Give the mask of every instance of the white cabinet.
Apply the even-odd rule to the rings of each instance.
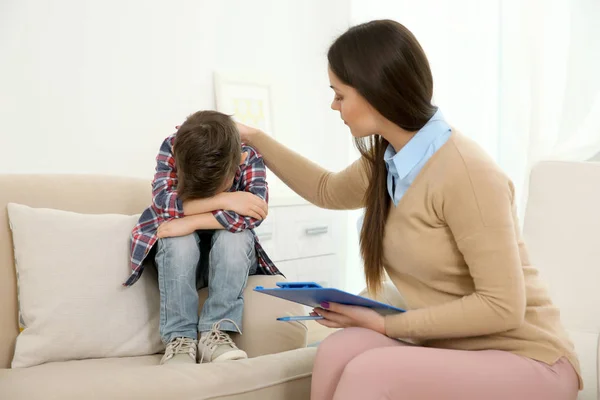
[[[335,265],[337,259],[337,255],[329,255],[327,256],[317,257],[304,260],[297,270],[297,277],[298,281],[314,281],[324,287],[338,287],[342,284],[338,281],[337,277],[342,275],[342,270]]]
[[[279,208],[277,211],[277,218],[275,222],[278,235],[277,239],[281,241],[281,247],[278,249],[283,256],[282,259],[294,259],[327,255],[336,253],[334,238],[334,232],[338,227],[334,226],[334,217],[330,211],[317,208],[313,206],[297,206],[289,208]]]
[[[344,283],[345,241],[346,212],[324,210],[298,199],[272,201],[267,219],[256,230],[260,243],[276,265],[289,281],[315,281],[323,286],[340,287]]]
[[[304,260],[288,260],[286,261],[275,261],[277,267],[286,277],[288,281],[298,281],[298,272],[301,268]]]

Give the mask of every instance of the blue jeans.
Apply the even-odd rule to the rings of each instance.
[[[155,261],[158,273],[160,296],[160,335],[165,344],[178,337],[198,338],[198,332],[210,331],[214,323],[226,318],[236,322],[241,329],[244,300],[243,291],[247,283],[248,275],[255,274],[257,267],[257,260],[253,234],[249,231],[234,233],[223,230],[217,230],[211,236],[202,235],[197,232],[186,236],[159,239],[156,248]],[[199,303],[197,289],[208,287],[208,297],[199,316],[198,311]],[[221,329],[227,331],[238,331],[232,323],[225,321],[221,325]],[[209,255],[201,257],[202,249],[209,249]],[[210,247],[206,245],[203,241],[210,241]]]

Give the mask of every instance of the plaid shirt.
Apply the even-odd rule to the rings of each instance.
[[[184,217],[182,201],[177,197],[177,171],[173,154],[173,144],[176,133],[164,140],[157,157],[157,165],[152,187],[153,198],[152,205],[143,212],[131,235],[131,258],[130,262],[132,273],[123,286],[129,286],[135,283],[143,273],[144,261],[157,240],[157,229],[161,223],[176,218]],[[261,155],[251,147],[242,144],[242,152],[248,152],[246,160],[238,169],[232,186],[228,191],[246,191],[254,194],[268,202],[268,189],[266,179],[266,169]],[[260,225],[261,221],[253,218],[241,216],[231,211],[217,210],[212,212],[219,223],[227,230],[236,233],[250,228],[254,236],[258,265],[257,273],[268,275],[281,274],[270,259],[262,247],[253,229]]]

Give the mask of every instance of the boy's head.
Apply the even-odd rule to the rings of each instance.
[[[178,175],[178,196],[183,201],[191,199],[207,198],[229,189],[241,161],[241,143],[239,134],[235,124],[229,116],[215,111],[199,111],[188,117],[178,130],[174,142],[173,149]]]

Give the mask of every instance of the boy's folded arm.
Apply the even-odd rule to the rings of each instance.
[[[253,148],[247,148],[248,156],[241,173],[240,182],[240,190],[252,193],[268,203],[268,187],[266,179],[266,168],[262,157]],[[246,216],[242,216],[235,212],[223,210],[217,210],[212,213],[218,222],[227,230],[235,233],[243,230],[257,228],[262,222],[262,220]]]
[[[157,165],[154,178],[152,184],[152,201],[155,211],[165,220],[173,218],[180,218],[184,216],[183,204],[177,195],[177,176],[174,159],[172,155],[172,148],[171,139],[167,138],[161,146],[159,153],[156,158]]]
[[[199,214],[210,213],[216,210],[219,210],[223,208],[223,199],[226,193],[221,193],[209,198],[203,199],[198,199],[190,200],[183,202],[183,211],[185,216],[189,216]]]
[[[197,214],[183,217],[182,220],[186,220],[191,228],[193,228],[192,232],[193,231],[205,229],[211,230],[224,229],[222,225],[218,222],[212,213],[208,212],[208,213]]]
[[[158,238],[165,238],[186,236],[198,230],[212,230],[223,229],[222,225],[219,223],[211,213],[205,213],[203,214],[198,214],[170,220],[162,223],[158,228],[157,233]]]

